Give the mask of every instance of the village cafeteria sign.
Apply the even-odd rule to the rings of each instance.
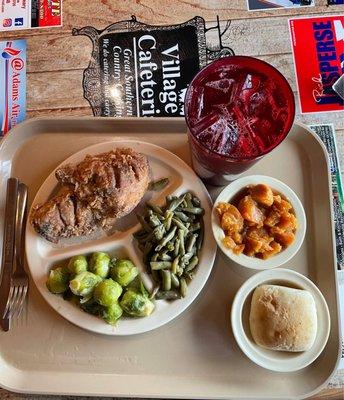
[[[132,20],[115,23],[101,32],[91,26],[73,30],[73,35],[86,35],[92,40],[93,48],[90,64],[84,72],[84,97],[89,101],[95,116],[103,116],[128,117],[133,116],[146,117],[163,116],[178,117],[184,115],[184,98],[188,85],[199,69],[206,65],[209,60],[217,57],[234,54],[232,50],[222,46],[221,37],[229,25],[221,33],[219,20],[217,26],[208,29],[217,29],[219,38],[218,50],[212,51],[206,48],[206,31],[204,18],[196,17],[182,24],[167,26],[153,26],[139,23],[133,15]]]

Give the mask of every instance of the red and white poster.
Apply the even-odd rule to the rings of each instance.
[[[344,70],[344,16],[321,16],[323,17],[291,19],[289,21],[296,76],[300,101],[301,112],[306,113],[336,111],[344,111],[344,99],[337,93],[333,90],[333,86],[343,74]]]
[[[52,27],[62,26],[62,0],[0,0],[0,31],[9,31],[33,28]]]

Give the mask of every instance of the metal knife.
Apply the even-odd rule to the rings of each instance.
[[[12,270],[13,272],[14,258],[15,228],[15,224],[17,203],[19,182],[17,178],[9,178],[7,182],[7,190],[5,212],[3,245],[1,269],[0,300],[0,325],[4,331],[8,331],[10,327],[10,318],[2,318],[5,310],[10,289]]]

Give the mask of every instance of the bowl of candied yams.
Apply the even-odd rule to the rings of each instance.
[[[213,233],[219,247],[226,256],[238,264],[253,269],[262,270],[277,267],[287,262],[298,252],[304,239],[306,228],[306,216],[301,202],[293,190],[281,181],[271,177],[260,175],[252,175],[238,179],[226,186],[215,201],[212,214],[212,225]]]

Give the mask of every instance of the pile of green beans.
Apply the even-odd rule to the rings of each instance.
[[[156,284],[150,298],[172,300],[187,296],[187,284],[193,279],[194,273],[199,261],[198,255],[202,245],[204,233],[203,215],[204,211],[198,198],[189,191],[179,196],[166,196],[166,203],[162,208],[147,201],[144,215],[137,215],[142,228],[133,234],[143,255],[143,261]]]

